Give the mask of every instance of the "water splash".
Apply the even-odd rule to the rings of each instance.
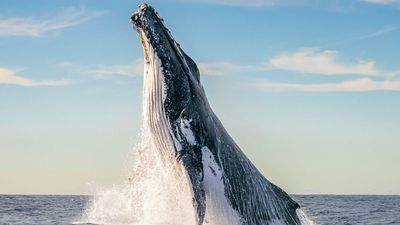
[[[318,224],[311,220],[307,215],[302,209],[297,209],[296,213],[299,218],[302,225],[318,225]]]
[[[132,174],[127,183],[106,188],[97,188],[86,209],[82,218],[79,223],[94,224],[123,225],[195,225],[195,215],[189,190],[187,179],[183,174],[180,167],[176,164],[168,164],[161,158],[159,153],[149,135],[143,135],[141,143],[135,147],[135,162]],[[300,208],[297,213],[303,225],[315,225]],[[215,221],[206,221],[205,224],[210,225],[222,225],[219,219]]]
[[[184,225],[195,224],[191,196],[186,177],[184,177],[178,164],[174,164],[166,162],[161,158],[159,153],[149,135],[144,135],[143,141],[136,148],[136,162],[132,173],[127,184],[96,190],[84,214],[82,221],[88,223],[116,225],[116,224],[127,225]]]

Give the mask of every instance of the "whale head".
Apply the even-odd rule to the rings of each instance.
[[[168,118],[172,120],[176,118],[179,114],[196,94],[198,92],[204,93],[200,81],[200,76],[198,68],[194,61],[183,51],[178,43],[174,39],[169,31],[164,24],[163,20],[153,8],[146,4],[142,4],[136,12],[132,15],[131,19],[135,29],[138,33],[144,50],[145,66],[145,76],[154,76],[153,71],[148,71],[149,67],[153,64],[157,66],[161,69],[160,80],[162,83],[162,88],[165,111]]]

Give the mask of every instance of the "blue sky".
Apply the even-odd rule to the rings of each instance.
[[[184,50],[198,63],[209,101],[225,126],[245,152],[268,178],[291,193],[400,194],[400,143],[400,44],[400,0],[339,1],[243,0],[165,0],[148,1],[157,9]],[[93,0],[45,1],[2,0],[0,7],[0,193],[76,194],[87,193],[91,183],[109,185],[125,182],[132,163],[132,149],[139,139],[141,119],[142,50],[138,39],[130,24],[130,16],[140,2],[124,0],[114,1]]]

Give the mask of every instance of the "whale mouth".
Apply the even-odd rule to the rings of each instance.
[[[131,22],[133,25],[133,27],[137,32],[139,36],[140,41],[144,51],[144,56],[147,63],[149,60],[149,44],[148,40],[150,39],[150,34],[149,29],[146,29],[146,24],[150,23],[147,21],[151,21],[158,17],[157,14],[155,17],[152,15],[149,16],[149,14],[155,14],[153,8],[144,3],[144,4],[140,5],[138,9],[131,17]],[[145,15],[146,12],[146,17]]]
[[[152,16],[156,15],[158,17],[156,12],[155,12],[154,8],[145,3],[144,3],[140,5],[139,6],[136,12],[135,11],[131,17],[131,21],[134,26],[134,27],[138,32],[141,28],[142,30],[145,26],[143,22],[146,20],[149,20],[150,18],[149,14],[153,15]],[[145,15],[146,13],[146,17]]]
[[[154,51],[159,50],[161,48],[165,51],[171,50],[175,55],[179,55],[178,45],[175,41],[166,27],[163,22],[163,20],[154,9],[154,8],[144,3],[139,6],[137,11],[131,16],[131,20],[133,27],[138,33],[144,52],[146,63],[149,59],[149,55],[150,47],[152,47]],[[160,58],[162,56],[157,56]],[[168,52],[165,53],[168,54]]]

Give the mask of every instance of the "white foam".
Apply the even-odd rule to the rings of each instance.
[[[99,188],[94,191],[94,195],[81,220],[89,223],[115,225],[119,224],[124,225],[188,225],[195,224],[194,220],[195,216],[189,187],[187,180],[180,169],[173,164],[166,164],[156,148],[155,144],[150,138],[149,142],[141,146],[137,151],[137,162],[131,176],[131,182],[129,183],[107,188]]]
[[[305,212],[301,209],[297,209],[296,211],[297,215],[299,218],[302,225],[319,225],[310,219],[309,218]]]

